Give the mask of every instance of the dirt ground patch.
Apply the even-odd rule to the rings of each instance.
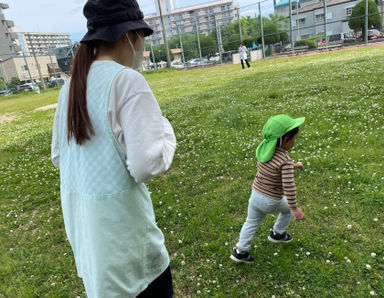
[[[57,107],[57,103],[55,104],[53,104],[41,107],[34,109],[34,112],[47,110],[52,109]]]
[[[0,115],[0,123],[9,122],[13,121],[16,117],[15,115]]]

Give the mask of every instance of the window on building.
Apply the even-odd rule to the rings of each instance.
[[[223,5],[222,7],[221,5],[221,11],[225,11],[226,9],[227,8]]]
[[[22,71],[27,71],[28,69],[26,65],[22,65],[21,68]]]
[[[352,13],[353,7],[349,7],[345,8],[346,17],[347,15],[348,17],[352,15]]]
[[[300,18],[296,20],[296,25],[304,25],[305,23],[306,18]]]
[[[324,14],[322,13],[323,14],[318,14],[315,16],[316,22],[319,22],[324,21]]]

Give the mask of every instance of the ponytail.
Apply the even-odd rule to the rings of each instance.
[[[78,49],[73,62],[72,69],[72,74],[69,91],[67,121],[67,139],[69,144],[72,137],[73,137],[78,145],[82,145],[84,141],[89,140],[91,136],[95,134],[95,132],[89,117],[87,109],[86,95],[87,85],[87,77],[92,63],[95,59],[94,48],[91,44],[83,42]]]

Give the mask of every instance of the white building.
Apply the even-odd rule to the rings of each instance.
[[[167,0],[162,2],[162,10],[165,28],[166,28],[167,39],[177,36],[179,29],[180,34],[191,33],[196,33],[196,28],[198,29],[199,33],[207,35],[218,26],[224,26],[235,20],[238,6],[232,2],[234,0],[226,0],[216,1],[198,5],[180,8],[175,9],[172,0]],[[155,33],[151,36],[153,45],[164,44],[163,38],[161,22],[159,14],[155,13],[156,14],[146,15],[144,19],[151,26]]]
[[[71,46],[72,42],[70,34],[66,33],[54,33],[32,32],[20,32],[18,28],[16,33],[18,38],[18,44],[20,45],[21,51],[23,51],[25,55],[33,55],[33,49],[36,55],[44,55],[56,48]],[[20,52],[17,54],[22,55],[22,53]]]

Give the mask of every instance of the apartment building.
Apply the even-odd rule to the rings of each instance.
[[[236,19],[238,5],[233,3],[233,0],[223,0],[203,4],[180,8],[175,9],[172,3],[170,3],[166,6],[165,13],[163,6],[162,8],[164,23],[166,29],[167,39],[169,39],[179,34],[196,33],[196,29],[201,34],[209,35],[212,30],[216,30],[216,27],[224,26]],[[159,13],[148,15],[145,16],[145,21],[153,28],[154,33],[151,37],[152,43],[155,45],[164,43],[161,22]]]
[[[25,55],[32,55],[34,50],[36,55],[45,55],[49,52],[53,52],[53,49],[64,47],[73,45],[70,34],[66,33],[53,33],[31,32],[16,32],[21,51],[19,53],[17,54],[22,55],[21,50]]]
[[[4,10],[9,8],[9,6],[8,5],[4,3],[0,3],[0,60],[6,59],[16,54],[16,53],[19,49],[16,44],[17,36],[16,34],[12,32],[11,28],[14,26],[14,22],[10,20],[6,20],[4,15],[3,12]]]
[[[323,35],[324,33],[324,7],[322,3],[317,3],[299,9],[292,15],[293,33],[294,41],[310,37],[310,36]],[[327,12],[326,16],[327,26],[327,35],[329,36],[334,34],[347,33],[352,31],[349,27],[348,22],[350,15],[351,17],[353,7],[361,0],[329,0],[327,3]]]

